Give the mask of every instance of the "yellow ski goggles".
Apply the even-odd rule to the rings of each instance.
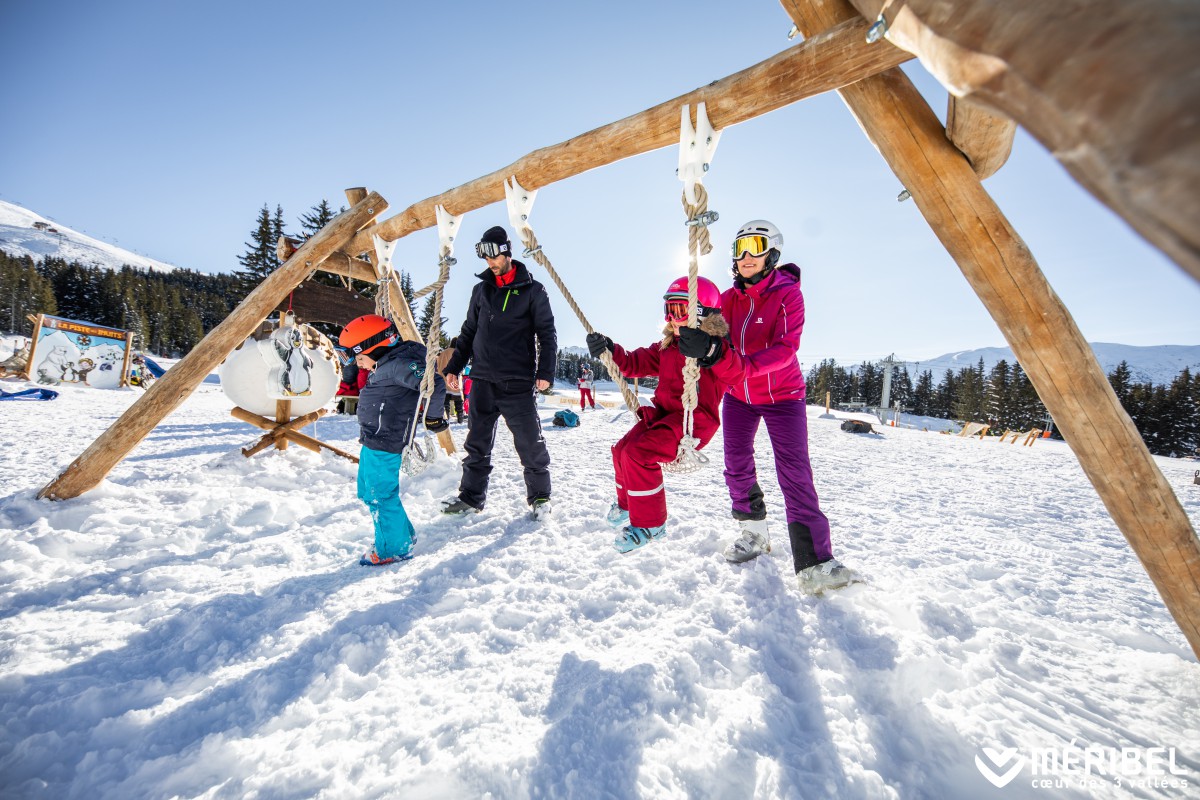
[[[755,234],[736,238],[731,249],[732,256],[735,261],[742,259],[746,254],[757,257],[766,254],[770,249],[768,236]]]

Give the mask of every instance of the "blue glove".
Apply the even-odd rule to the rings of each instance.
[[[586,342],[590,353],[593,358],[598,358],[607,350],[611,351],[613,348],[613,342],[608,336],[595,332],[586,335]]]

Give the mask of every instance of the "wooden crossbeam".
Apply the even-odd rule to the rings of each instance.
[[[850,0],[861,16],[873,21],[887,4],[888,41],[916,55],[951,93],[1016,121],[1047,148],[1078,182],[1199,281],[1200,277],[1200,84],[1200,3],[1171,0],[1093,0],[1067,3],[1042,0]]]
[[[946,136],[966,157],[981,180],[988,178],[1000,169],[1010,156],[1017,126],[1013,121],[970,102],[950,95],[948,101],[946,125]]]
[[[562,142],[531,152],[517,161],[490,174],[413,205],[354,238],[344,251],[352,256],[371,248],[373,233],[390,242],[436,224],[434,206],[442,205],[453,214],[462,214],[504,199],[503,181],[514,174],[524,188],[532,190],[629,157],[678,144],[681,105],[705,103],[709,119],[720,130],[812,96],[843,86],[900,64],[912,57],[886,43],[865,44],[866,23],[859,19],[851,19],[747,69],[649,109]]]
[[[173,410],[185,400],[231,351],[248,337],[287,294],[370,220],[387,208],[386,200],[373,192],[334,219],[310,239],[286,262],[272,273],[180,361],[158,379],[103,433],[57,477],[41,489],[37,497],[45,499],[66,499],[75,497],[97,486],[106,475]]]
[[[889,164],[997,324],[1109,512],[1142,563],[1194,651],[1200,657],[1200,543],[1188,517],[1114,393],[1104,373],[1075,322],[1049,284],[1024,242],[989,196],[968,162],[950,142],[932,110],[901,70],[895,69],[838,90],[873,145]],[[857,12],[844,0],[782,0],[782,4],[802,32],[825,29]]]

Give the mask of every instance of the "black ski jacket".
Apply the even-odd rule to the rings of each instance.
[[[547,292],[542,284],[532,278],[523,263],[513,260],[511,266],[518,272],[510,286],[498,287],[491,270],[485,270],[477,276],[480,280],[473,290],[465,320],[457,339],[456,353],[444,370],[445,374],[460,375],[467,363],[471,364],[470,378],[496,382],[508,380],[554,380],[557,348],[554,319]]]
[[[420,342],[404,341],[380,358],[359,396],[356,415],[360,428],[360,443],[374,450],[400,454],[410,440],[409,436],[420,393],[420,386],[425,372],[426,348]],[[437,413],[429,415],[441,418],[445,395],[445,385],[441,376],[435,374],[433,394],[427,407]],[[424,420],[418,420],[416,431],[422,430]]]

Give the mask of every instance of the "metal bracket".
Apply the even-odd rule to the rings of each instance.
[[[524,238],[521,234],[522,229],[532,231],[528,219],[534,202],[536,198],[537,190],[526,190],[518,183],[515,175],[504,183],[506,203],[508,209],[509,221],[519,239]]]
[[[695,129],[691,124],[690,106],[685,104],[681,111],[681,125],[679,163],[677,175],[683,183],[685,196],[689,204],[696,205],[695,185],[701,183],[709,167],[720,137],[720,132],[713,128],[707,116],[705,103],[698,103],[697,108]]]
[[[447,212],[442,205],[436,205],[435,210],[439,240],[439,253],[445,251],[446,254],[442,260],[451,267],[458,262],[453,256],[455,238],[461,227],[461,221],[464,215],[452,215]]]
[[[381,274],[386,275],[391,272],[392,255],[397,245],[399,240],[389,242],[384,240],[377,235],[373,235],[373,240],[378,262],[378,268]]]

